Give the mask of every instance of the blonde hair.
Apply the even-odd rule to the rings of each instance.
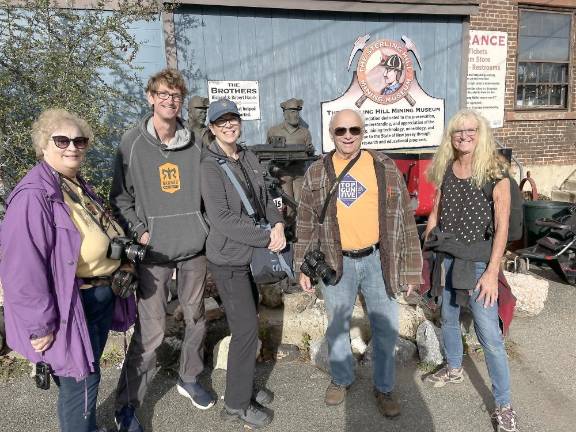
[[[174,88],[179,90],[182,94],[183,97],[185,97],[187,93],[187,89],[185,81],[181,72],[175,69],[171,68],[166,68],[157,73],[149,78],[146,88],[146,93],[151,93],[156,92],[161,84],[163,84],[170,88]]]
[[[87,122],[76,114],[64,109],[54,108],[43,111],[36,121],[32,125],[31,137],[36,156],[39,160],[43,158],[43,151],[47,146],[52,134],[59,128],[65,124],[72,124],[78,127],[84,136],[89,139],[88,145],[90,146],[93,142],[94,138],[93,130]]]
[[[442,141],[435,154],[431,164],[427,171],[427,178],[439,188],[440,187],[448,165],[457,159],[457,155],[452,144],[452,133],[461,127],[463,121],[467,119],[474,119],[477,123],[477,143],[472,156],[472,182],[476,187],[480,188],[490,180],[499,179],[508,174],[509,169],[509,165],[505,159],[498,154],[494,137],[486,119],[476,111],[468,109],[462,109],[455,114],[450,120],[444,132]]]

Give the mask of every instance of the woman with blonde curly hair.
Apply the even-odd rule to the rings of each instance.
[[[37,384],[41,389],[49,386],[51,375],[59,388],[58,411],[60,430],[66,432],[94,432],[98,430],[96,424],[96,403],[100,378],[99,361],[110,329],[121,331],[126,329],[135,321],[135,304],[133,296],[118,298],[112,291],[111,276],[120,266],[120,260],[108,258],[108,250],[111,238],[123,235],[120,227],[107,216],[99,199],[79,173],[94,134],[88,123],[76,115],[63,109],[51,109],[42,113],[32,128],[32,139],[36,155],[40,160],[16,186],[9,198],[0,236],[2,255],[0,274],[3,286],[7,340],[10,347],[36,364]]]
[[[427,176],[438,187],[435,202],[425,233],[425,251],[432,251],[434,255],[431,278],[433,295],[442,297],[441,314],[443,342],[447,361],[447,365],[426,379],[435,387],[442,387],[449,383],[461,383],[463,379],[462,361],[463,349],[459,318],[461,306],[468,306],[472,313],[476,332],[483,349],[496,403],[493,419],[499,432],[516,432],[516,415],[510,404],[510,372],[502,333],[499,323],[499,295],[504,298],[508,295],[499,284],[500,263],[507,243],[511,200],[510,189],[509,164],[498,154],[492,132],[485,118],[472,110],[461,110],[450,119]],[[488,184],[493,189],[491,199],[485,192]],[[446,281],[442,289],[442,271]]]

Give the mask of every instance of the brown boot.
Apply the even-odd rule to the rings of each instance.
[[[382,415],[388,418],[392,418],[396,417],[400,415],[400,406],[398,402],[391,392],[386,393],[382,393],[378,391],[375,391],[377,405]]]
[[[341,404],[344,400],[347,392],[347,387],[338,385],[332,382],[331,382],[329,386],[327,387],[325,397],[325,404],[328,406],[333,406]]]

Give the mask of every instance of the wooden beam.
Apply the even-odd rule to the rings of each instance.
[[[576,0],[518,0],[518,4],[520,7],[523,5],[541,6],[546,7],[553,7],[572,8],[576,8]]]
[[[265,0],[181,0],[177,3],[184,5],[195,5],[241,7],[293,10],[306,10],[351,13],[410,14],[439,15],[457,15],[464,16],[478,13],[478,2],[465,1],[461,2],[438,0],[434,2],[419,2],[413,1],[409,2],[375,1],[311,0],[277,0],[273,1]]]
[[[177,50],[175,34],[175,26],[173,16],[173,12],[167,11],[162,14],[162,23],[165,47],[166,62],[168,67],[171,68],[178,69]]]

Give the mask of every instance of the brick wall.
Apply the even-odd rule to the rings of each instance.
[[[503,31],[508,33],[508,54],[506,80],[505,107],[505,120],[504,127],[496,130],[495,136],[505,145],[512,148],[515,156],[525,165],[576,165],[576,44],[573,40],[576,36],[576,19],[573,19],[572,39],[573,61],[571,75],[571,106],[567,112],[538,112],[539,119],[527,119],[527,114],[514,110],[515,98],[515,86],[518,21],[518,0],[485,0],[481,2],[478,14],[471,16],[470,29],[481,30]],[[549,7],[548,10],[567,10]],[[543,0],[543,6],[551,2]]]

